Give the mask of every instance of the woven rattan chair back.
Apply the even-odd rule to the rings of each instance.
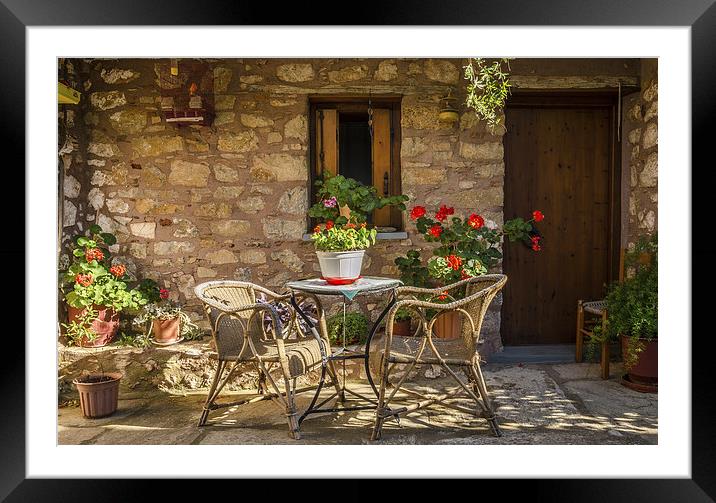
[[[203,303],[211,326],[217,352],[220,360],[233,360],[240,359],[250,356],[245,339],[247,334],[258,334],[260,320],[250,311],[240,311],[231,316],[223,314],[221,310],[227,310],[236,309],[256,303],[256,292],[266,290],[261,287],[247,282],[224,280],[226,281],[214,281],[201,284],[195,290],[196,295]],[[249,327],[250,319],[253,326]]]
[[[478,344],[483,322],[489,307],[502,288],[503,288],[507,280],[506,275],[488,275],[470,279],[466,286],[466,296],[463,308],[470,316],[472,324],[463,318],[462,329],[462,335],[467,349],[470,354],[475,352]]]

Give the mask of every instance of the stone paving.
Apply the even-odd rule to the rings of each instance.
[[[419,411],[403,416],[398,426],[393,420],[385,424],[381,444],[657,444],[657,395],[637,393],[619,384],[621,364],[612,365],[612,378],[607,381],[598,378],[599,364],[583,363],[579,364],[531,364],[525,365],[487,364],[482,367],[496,406],[503,437],[497,438],[490,433],[486,421],[449,409],[438,407]],[[77,404],[72,402],[58,409],[58,444],[368,444],[374,415],[370,410],[310,416],[302,425],[302,440],[296,441],[289,439],[283,415],[274,404],[268,401],[219,410],[210,415],[210,424],[199,429],[196,424],[206,391],[198,390],[179,394],[156,390],[125,391],[121,391],[118,411],[111,417],[92,420],[84,419]],[[446,377],[430,378],[422,377],[410,381],[415,389],[428,394],[453,389],[453,382]],[[365,381],[353,381],[349,386],[367,395],[369,388]],[[306,408],[310,399],[310,393],[299,395],[298,406]]]

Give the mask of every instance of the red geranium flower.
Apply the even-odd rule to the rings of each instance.
[[[86,274],[78,273],[75,278],[75,282],[80,285],[86,287],[92,284],[93,279],[91,273]]]
[[[532,215],[535,222],[539,222],[543,220],[544,219],[544,215],[541,211],[537,210],[535,211],[534,211]]]
[[[447,299],[448,295],[448,293],[447,291],[443,291],[438,297],[439,300],[443,300]]]
[[[345,228],[351,229],[355,229],[356,228],[356,224],[352,223],[347,223],[345,226]]]
[[[532,243],[534,244],[539,242],[541,238],[540,236],[533,236],[530,238]]]
[[[103,251],[98,248],[90,248],[85,251],[85,256],[88,263],[93,261],[94,260],[100,261],[104,259]]]
[[[417,206],[413,207],[410,213],[410,217],[413,221],[425,215],[426,211],[425,207],[421,206]]]
[[[318,233],[321,232],[321,228],[320,225],[318,225],[313,229],[314,233]]]
[[[443,229],[440,224],[434,224],[428,231],[429,234],[436,238],[439,238],[443,231]]]
[[[167,299],[169,296],[169,291],[166,289],[163,288],[159,290],[159,294],[161,299]]]
[[[334,222],[331,220],[330,220],[326,222],[326,229],[329,230],[333,228],[334,226]]]
[[[126,271],[126,267],[122,264],[118,264],[113,266],[109,269],[110,273],[114,275],[115,277],[120,278],[124,275]]]
[[[450,267],[454,270],[459,270],[462,265],[462,259],[458,256],[454,255],[450,255],[446,257],[446,259],[449,267]]]
[[[439,210],[436,214],[435,218],[440,221],[444,221],[446,219],[448,215],[450,215],[454,214],[454,208],[450,207],[446,207],[446,205],[442,205]]]
[[[469,216],[468,221],[468,225],[473,228],[477,229],[481,228],[484,224],[484,218],[479,215],[473,213]]]

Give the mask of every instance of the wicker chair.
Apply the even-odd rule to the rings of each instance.
[[[323,355],[330,354],[330,342],[312,333],[303,330],[294,310],[289,303],[290,296],[278,294],[252,283],[226,280],[205,282],[195,287],[195,294],[203,303],[204,309],[211,326],[212,334],[218,356],[218,365],[199,422],[199,426],[205,425],[210,411],[220,408],[271,399],[283,409],[288,420],[289,434],[293,439],[300,439],[300,433],[295,398],[297,392],[315,388],[315,386],[297,390],[297,378],[321,365]],[[239,401],[228,403],[215,403],[218,395],[240,365],[248,362],[255,363],[259,375],[257,396]],[[281,303],[281,311],[290,313],[287,321],[282,322],[277,303]],[[334,368],[329,368],[329,374],[336,385]],[[222,376],[232,361],[234,363],[222,381]],[[279,388],[279,382],[282,378],[284,391]],[[266,297],[265,301],[256,296],[262,294]],[[279,375],[275,378],[271,375],[272,371]]]
[[[384,420],[388,418],[423,408],[438,403],[446,407],[487,419],[495,436],[501,435],[480,367],[478,350],[481,327],[488,307],[507,280],[507,276],[500,274],[492,274],[467,279],[439,289],[426,289],[411,287],[398,288],[398,300],[388,313],[383,341],[377,341],[373,347],[377,354],[372,357],[380,379],[378,404],[371,440],[379,440]],[[416,365],[439,365],[456,381],[464,393],[448,393],[437,396],[427,396],[402,386]],[[433,337],[433,328],[437,317],[452,310],[462,316],[462,335],[453,342]],[[410,310],[421,321],[413,337],[393,336],[393,320],[398,309]],[[402,407],[391,404],[399,390],[416,397],[420,400]],[[389,379],[397,364],[405,365],[402,374],[389,390]],[[476,407],[467,407],[451,402],[459,398],[472,400]],[[465,296],[459,301],[449,293],[459,291],[464,287]],[[467,378],[467,383],[459,377],[451,367],[460,368]],[[446,292],[449,303],[437,303],[432,301],[444,296]],[[428,299],[422,301],[418,296]]]

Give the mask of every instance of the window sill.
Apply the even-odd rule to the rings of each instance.
[[[403,231],[397,231],[395,232],[381,232],[377,233],[376,240],[400,240],[407,239],[407,232]],[[304,234],[302,238],[303,241],[311,241],[311,234]]]

